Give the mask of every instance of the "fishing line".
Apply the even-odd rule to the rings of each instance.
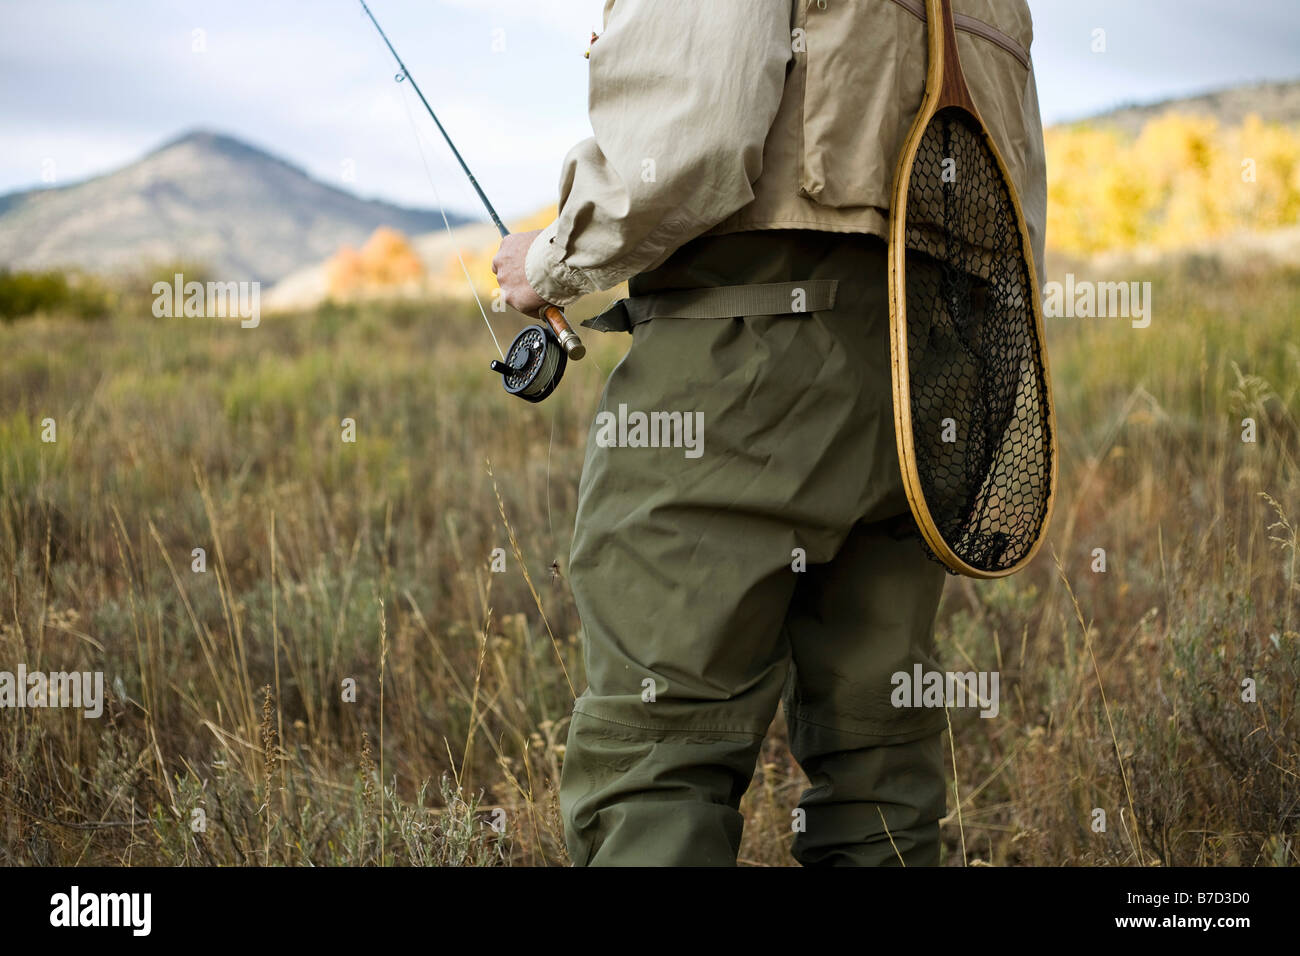
[[[499,343],[456,239],[429,163],[428,154],[424,147],[424,134],[415,122],[408,95],[404,90],[397,96],[401,101],[419,153],[423,170],[439,208],[445,231],[449,238],[464,276],[487,328],[504,362],[506,358]],[[547,383],[556,381],[557,372],[565,355],[561,350],[541,348],[539,352],[541,361],[539,366],[531,377],[532,381],[521,386],[523,396],[530,399],[548,394]],[[551,497],[551,481],[554,440],[558,419],[558,408],[553,411],[548,444],[546,475],[546,490],[549,537],[554,543],[553,511]],[[470,178],[498,228],[505,235],[505,228],[484,196],[439,122],[439,127],[462,167]],[[363,10],[375,24],[378,33],[394,56],[402,70],[395,78],[399,84],[409,77],[409,73],[373,17],[364,1]],[[525,345],[533,338],[535,344],[536,336],[521,335]],[[417,85],[412,80],[412,87],[423,101]],[[604,369],[593,359],[599,372],[604,376]],[[505,382],[509,391],[512,383],[508,375]],[[512,344],[512,353],[518,341]],[[463,183],[460,187],[463,193]]]
[[[410,106],[408,94],[402,94],[400,98],[407,113],[408,121],[412,128],[420,154],[425,173],[439,206],[447,233],[452,239],[455,246],[453,230],[450,226],[447,217],[438,189],[431,174],[426,153],[423,148],[423,140],[428,134],[421,132],[414,120],[414,116]],[[501,348],[476,289],[474,282],[457,245],[456,254],[468,284],[490,333],[500,353]],[[592,355],[591,360],[603,378],[607,379],[609,375]],[[456,180],[457,188],[463,198],[469,198],[462,181]],[[447,168],[444,162],[438,158],[440,170],[445,172]],[[437,157],[436,149],[433,154]]]
[[[407,96],[399,93],[399,98],[403,105],[417,146],[426,177],[433,191],[445,229],[468,285],[499,354],[504,359],[505,355],[484,308],[451,227],[437,187],[430,170],[418,127],[415,123]]]
[[[554,547],[554,535],[551,504],[551,459],[554,442],[556,424],[558,416],[558,405],[552,411],[552,418],[547,458],[546,481],[548,531],[552,547]]]
[[[399,94],[407,115],[426,175],[439,207],[447,234],[451,238],[464,275],[499,353],[501,348],[489,321],[471,276],[458,247],[436,184],[432,175],[422,141],[424,137],[415,122],[407,94]],[[557,405],[552,411],[548,446],[545,487],[547,508],[549,541],[554,548],[554,535],[551,487],[553,446],[559,410]],[[550,378],[559,360],[559,354],[552,352],[537,379],[545,381]],[[594,364],[604,374],[598,362]]]
[[[434,195],[447,234],[480,313],[499,354],[504,358],[504,353],[494,331],[463,258],[461,250],[450,225],[440,193],[431,172],[418,127],[414,120],[414,115],[410,107],[407,94],[403,90],[397,97],[405,110],[425,175]],[[382,48],[376,39],[376,44],[382,53]]]
[[[503,353],[458,249],[458,258],[501,358],[490,363],[491,370],[501,375],[504,390],[534,404],[550,395],[558,385],[570,358],[576,361],[586,356],[586,348],[557,305],[544,304],[540,310],[541,324],[528,326],[518,334],[508,350]],[[361,7],[401,69],[394,79],[400,83],[408,80],[477,194],[479,199],[503,238],[510,234],[415,80],[365,1],[360,0]],[[416,139],[427,178],[433,183],[417,129]],[[451,228],[435,186],[434,190],[448,233]],[[414,127],[408,104],[403,99],[409,119]]]

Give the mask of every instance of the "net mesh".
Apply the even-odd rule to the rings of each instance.
[[[921,489],[933,521],[944,541],[964,563],[986,572],[1005,571],[1023,560],[1039,537],[1046,516],[1052,473],[1052,439],[1049,429],[1049,399],[1042,350],[1033,309],[1029,266],[1011,193],[975,119],[962,109],[939,110],[926,127],[911,170],[905,213],[906,244],[905,293],[912,440]]]

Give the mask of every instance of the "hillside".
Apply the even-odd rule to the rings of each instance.
[[[314,179],[298,167],[229,136],[203,131],[186,134],[120,170],[70,186],[0,195],[0,264],[17,270],[68,266],[104,273],[146,262],[184,260],[202,263],[215,274],[273,282],[304,265],[319,261],[345,244],[360,244],[377,226],[388,225],[412,235],[443,227],[440,214],[362,198]]]
[[[1114,127],[1126,134],[1137,134],[1148,121],[1170,112],[1214,118],[1221,126],[1237,126],[1253,113],[1266,123],[1278,123],[1290,126],[1300,125],[1300,80],[1243,85],[1214,90],[1191,96],[1143,104],[1131,104],[1059,126],[1069,126],[1082,124]]]

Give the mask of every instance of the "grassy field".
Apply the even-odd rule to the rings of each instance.
[[[104,671],[108,701],[100,720],[54,709],[0,710],[0,864],[566,864],[555,796],[572,691],[583,687],[578,620],[564,575],[586,430],[601,387],[627,338],[591,334],[592,360],[573,366],[560,392],[537,408],[506,397],[485,366],[494,353],[480,319],[460,303],[324,308],[314,314],[265,318],[255,331],[227,321],[123,315],[96,322],[45,316],[0,327],[0,669]],[[996,720],[953,711],[947,864],[1298,864],[1300,859],[1300,613],[1296,607],[1300,432],[1300,273],[1223,274],[1200,261],[1153,274],[1154,317],[1146,330],[1119,319],[1049,320],[1061,437],[1061,494],[1048,543],[1028,571],[995,584],[949,579],[938,630],[947,668],[1002,671],[1002,709]],[[745,802],[744,863],[787,866],[791,813],[805,784],[776,719]],[[1241,441],[1244,417],[1257,420],[1258,442]],[[506,572],[490,571],[495,548],[505,550]],[[41,441],[45,418],[54,419],[57,441]],[[355,420],[356,442],[343,442],[343,419]],[[1254,679],[1255,700],[1242,701],[1243,679]],[[1093,571],[1096,548],[1105,549],[1106,572]]]

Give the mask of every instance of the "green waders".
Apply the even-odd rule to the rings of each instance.
[[[794,857],[803,864],[938,864],[945,793],[941,736],[944,710],[892,707],[892,674],[939,668],[933,656],[933,626],[945,574],[902,529],[911,522],[899,472],[893,432],[885,246],[879,239],[806,231],[768,231],[699,238],[630,283],[630,297],[587,324],[605,330],[632,327],[633,345],[609,378],[587,445],[570,566],[571,581],[583,625],[588,687],[576,702],[563,765],[560,797],[570,854],[576,865],[735,865],[744,821],[737,809],[779,701],[784,701],[792,752],[812,782],[792,816]],[[664,425],[660,447],[639,447],[635,413],[678,413],[702,426],[692,449],[685,424],[679,447],[664,447],[676,433]]]

